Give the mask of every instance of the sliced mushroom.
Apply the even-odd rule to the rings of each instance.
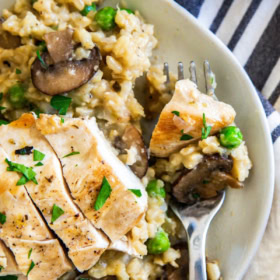
[[[211,156],[205,156],[203,162],[200,163],[195,169],[189,170],[188,169],[184,170],[180,177],[174,183],[172,192],[174,196],[179,202],[184,203],[191,204],[195,202],[198,198],[203,199],[211,198],[216,196],[218,191],[223,189],[228,186],[235,188],[242,188],[243,184],[236,180],[230,174],[233,164],[232,158],[229,158],[217,155],[213,155]]]
[[[147,171],[148,167],[148,157],[147,150],[144,143],[143,139],[140,133],[137,129],[137,128],[132,125],[128,125],[130,126],[127,126],[122,137],[116,137],[114,145],[117,148],[122,152],[120,153],[125,153],[129,148],[135,147],[137,151],[137,155],[138,157],[136,161],[133,165],[130,166],[131,170],[135,173],[136,176],[140,178],[144,177]]]
[[[4,21],[4,19],[2,18],[0,18],[0,47],[6,49],[14,49],[20,46],[21,44],[21,38],[18,36],[13,35],[10,33],[4,30],[3,31],[2,24]]]
[[[41,56],[42,60],[47,65],[42,65],[42,62],[37,58],[32,65],[31,70],[31,76],[33,84],[38,90],[46,94],[51,95],[55,95],[63,93],[68,92],[77,88],[88,82],[97,71],[101,60],[100,50],[95,46],[91,51],[90,55],[87,59],[77,60],[73,60],[63,61],[58,63],[54,63],[49,54],[45,51]]]
[[[44,35],[44,37],[48,51],[54,63],[57,63],[63,61],[69,60],[71,57],[73,49],[72,38],[73,34],[73,30],[69,28],[66,29],[62,31],[51,32]]]
[[[187,247],[187,243],[182,242],[172,247],[175,249],[179,249],[181,254],[181,257],[175,262],[178,264],[178,268],[174,268],[173,266],[169,265],[166,266],[164,272],[160,278],[160,280],[183,280],[187,279],[188,272],[189,268],[188,269],[189,263],[189,257]]]

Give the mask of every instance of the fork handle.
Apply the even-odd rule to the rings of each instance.
[[[188,227],[187,230],[189,250],[189,280],[207,280],[206,266],[205,255],[205,250],[206,236],[207,228],[201,229],[197,223],[193,222],[191,222]]]

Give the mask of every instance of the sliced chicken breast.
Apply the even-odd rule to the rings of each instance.
[[[102,229],[109,237],[113,241],[118,240],[130,230],[141,218],[144,214],[147,207],[147,195],[145,190],[139,179],[116,157],[111,147],[98,127],[96,123],[95,119],[66,119],[63,124],[58,116],[45,115],[41,114],[39,119],[36,122],[37,127],[47,139],[55,151],[62,164],[64,176],[72,194],[80,208],[89,220],[98,228]],[[106,178],[112,190],[108,199],[103,200],[104,204],[99,210],[95,210],[95,206],[96,200],[100,192],[104,178]],[[134,194],[130,189],[137,190],[139,196]]]
[[[72,269],[72,266],[68,260],[58,240],[54,239],[52,235],[30,199],[24,186],[15,186],[20,178],[20,175],[15,172],[7,171],[8,164],[4,161],[9,158],[0,144],[0,213],[5,216],[5,221],[0,224],[0,239],[4,241],[6,246],[11,249],[14,255],[20,271],[26,276],[32,259],[35,263],[32,256],[29,260],[28,253],[30,250],[38,252],[35,265],[28,276],[28,280],[51,279],[55,280],[68,271]],[[55,260],[45,253],[51,251],[59,257]],[[55,270],[49,270],[47,274],[45,268],[39,264],[42,264],[49,267],[55,267]],[[24,255],[18,253],[25,251]],[[44,278],[46,274],[49,278]],[[29,266],[25,265],[28,261]],[[25,244],[29,244],[28,248]]]
[[[0,134],[4,136],[0,140],[2,146],[13,161],[28,166],[32,166],[36,174],[37,185],[31,181],[25,184],[27,190],[33,201],[42,213],[49,226],[60,238],[69,250],[68,254],[76,268],[82,272],[89,269],[96,263],[103,252],[109,246],[109,242],[104,233],[94,227],[83,215],[74,203],[64,181],[60,163],[48,142],[42,134],[35,128],[35,117],[31,114],[24,114],[20,119],[6,126],[0,126]],[[32,147],[32,152],[27,155],[15,154],[15,151],[25,147]],[[63,213],[54,221],[52,221],[54,205],[62,209]],[[44,157],[40,162],[40,166],[35,166],[38,161],[34,161],[34,152],[39,151]]]
[[[14,254],[18,265],[20,270],[26,275],[28,272],[28,280],[51,280],[49,279],[57,280],[61,276],[67,272],[72,268],[70,264],[62,261],[67,259],[65,259],[65,255],[57,239],[55,239],[40,241],[28,240],[11,238],[7,238],[7,242]],[[34,268],[30,270],[32,262],[34,264]],[[29,252],[32,247],[30,258],[28,258]]]
[[[160,115],[159,120],[153,132],[150,144],[150,150],[152,155],[159,157],[165,157],[185,146],[190,142],[200,138],[202,134],[203,122],[203,114],[205,114],[206,122],[208,126],[212,126],[210,134],[215,134],[222,128],[227,126],[233,123],[236,114],[232,106],[216,100],[209,96],[198,91],[196,84],[195,84],[189,80],[181,80],[176,83],[175,91],[173,96],[169,103],[165,106]],[[188,140],[180,140],[183,134],[186,134],[194,138]]]
[[[1,269],[0,272],[0,276],[13,275],[20,275],[22,274],[17,265],[14,257],[12,253],[0,239],[0,265]]]

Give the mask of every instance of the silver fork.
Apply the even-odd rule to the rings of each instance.
[[[206,237],[210,223],[221,207],[225,199],[225,191],[223,190],[214,198],[201,201],[197,201],[194,205],[190,206],[177,203],[173,198],[170,202],[171,209],[181,221],[186,231],[188,239],[189,257],[189,280],[205,280],[207,279],[205,251]],[[204,61],[204,71],[206,91],[208,95],[209,95],[216,99],[215,90],[212,81],[213,74],[208,61]],[[191,60],[189,69],[190,73],[190,79],[197,85],[196,67],[195,63]],[[170,88],[169,67],[167,63],[164,63],[164,74],[167,76],[166,83],[167,88]],[[184,70],[182,62],[178,62],[178,80],[184,79]]]

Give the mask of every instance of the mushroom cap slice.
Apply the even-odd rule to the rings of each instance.
[[[95,46],[91,51],[90,55],[87,59],[77,60],[72,60],[64,61],[54,64],[49,54],[46,52],[41,55],[41,57],[48,67],[45,68],[37,57],[31,67],[31,76],[33,84],[38,90],[46,94],[51,95],[57,95],[63,93],[65,93],[80,87],[91,79],[93,75],[98,71],[101,59],[100,50]]]
[[[179,202],[184,203],[190,204],[194,203],[198,199],[194,196],[199,195],[199,198],[204,199],[215,197],[219,191],[223,189],[228,186],[235,188],[242,188],[243,184],[233,178],[230,174],[233,166],[233,162],[231,158],[226,157],[218,155],[213,155],[209,156],[205,156],[203,161],[194,169],[190,170],[187,169],[183,171],[180,177],[174,183],[172,192],[174,196]]]
[[[136,161],[133,165],[130,166],[131,169],[137,177],[141,178],[144,177],[147,171],[148,167],[148,157],[147,150],[144,143],[143,139],[140,133],[135,126],[131,125],[127,126],[122,137],[117,137],[115,140],[115,147],[124,152],[132,147],[135,147],[137,151],[137,155],[138,157]]]
[[[71,57],[73,49],[72,38],[73,34],[73,30],[69,28],[66,29],[61,31],[59,31],[51,32],[44,35],[44,37],[48,51],[50,55],[54,62],[55,63],[68,60]]]

